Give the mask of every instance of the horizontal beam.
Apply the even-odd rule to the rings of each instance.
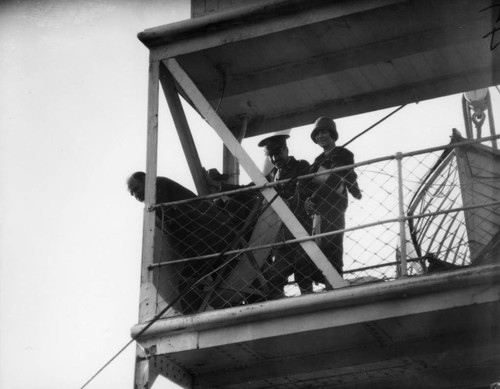
[[[469,268],[450,272],[411,278],[347,288],[325,293],[321,293],[251,305],[206,312],[194,315],[175,317],[158,321],[145,333],[138,339],[143,340],[165,336],[185,333],[193,335],[193,339],[187,343],[198,342],[197,332],[259,321],[285,317],[346,307],[371,305],[375,302],[396,299],[402,299],[406,296],[428,294],[462,288],[466,285],[487,288],[500,280],[500,265],[490,265]],[[132,327],[132,336],[136,337],[145,325],[141,324]],[[462,300],[465,305],[467,300]]]
[[[273,87],[273,86],[287,84],[363,66],[391,61],[395,59],[443,48],[458,45],[462,43],[473,41],[487,45],[486,41],[480,39],[485,28],[484,20],[444,26],[409,36],[403,36],[362,46],[347,49],[310,58],[301,58],[296,61],[284,63],[270,68],[263,68],[240,74],[227,73],[226,87],[224,91],[224,98],[239,95]],[[214,100],[220,98],[220,80],[218,79],[197,85],[208,100]]]
[[[355,2],[348,0],[331,2],[330,0],[308,0],[307,4],[300,0],[275,0],[267,4],[259,4],[211,14],[197,18],[170,24],[146,30],[138,34],[138,38],[151,50],[151,61],[165,59],[206,49],[282,31],[301,26],[320,22],[325,20],[339,18],[352,14],[371,10],[399,3],[403,3],[407,0],[359,0]]]
[[[450,74],[421,82],[399,86],[360,95],[349,96],[321,104],[311,105],[299,109],[295,109],[291,112],[288,111],[264,118],[254,117],[248,126],[246,137],[250,137],[267,133],[311,124],[320,116],[329,116],[335,119],[352,116],[358,114],[426,100],[445,96],[470,90],[489,87],[500,83],[500,61],[492,62],[492,65],[497,63],[496,67],[482,68],[475,69],[470,72]],[[500,50],[495,55],[500,56]]]
[[[314,312],[298,313],[288,316],[269,319],[263,319],[248,323],[230,325],[223,328],[206,329],[198,332],[196,339],[190,333],[186,338],[181,335],[166,336],[139,342],[144,346],[155,345],[158,354],[166,354],[184,351],[205,349],[290,335],[307,333],[311,331],[326,331],[332,328],[356,325],[373,321],[405,317],[472,305],[498,302],[500,297],[500,285],[488,287],[483,286],[465,287],[444,291],[436,291],[432,293],[374,302],[368,304],[349,307],[332,308]],[[188,338],[197,342],[185,342]]]

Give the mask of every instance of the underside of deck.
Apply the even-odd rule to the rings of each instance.
[[[242,114],[250,118],[245,137],[311,124],[317,117],[325,115],[338,118],[486,87],[500,83],[500,47],[492,48],[498,41],[498,34],[492,33],[498,26],[498,9],[491,0],[425,0],[413,1],[391,0],[364,1],[294,0],[269,0],[264,3],[149,29],[139,34],[139,39],[150,49],[152,61],[175,58],[214,108],[228,127],[240,129]],[[179,88],[185,99],[190,102],[190,97]]]
[[[361,286],[282,300],[161,320],[153,325],[140,343],[149,354],[151,370],[186,387],[201,388],[356,388],[360,387],[381,388],[484,388],[500,379],[500,331],[497,323],[500,316],[500,265],[489,265],[431,275]],[[137,333],[144,326],[135,326],[133,332]]]

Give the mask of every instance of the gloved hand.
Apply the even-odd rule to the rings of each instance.
[[[355,184],[348,187],[348,190],[353,197],[359,200],[360,199],[362,198],[362,194],[358,184],[357,181],[353,183]]]
[[[313,201],[310,197],[306,199],[304,203],[306,211],[308,215],[312,215],[316,213],[316,206]]]

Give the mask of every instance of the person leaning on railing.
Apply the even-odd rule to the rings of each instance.
[[[157,176],[156,181],[156,203],[165,203],[173,201],[188,199],[198,197],[193,192],[176,182],[166,177]],[[139,201],[144,203],[145,191],[145,187],[146,173],[138,171],[132,174],[127,180],[127,186],[130,193],[133,196]]]
[[[181,258],[192,257],[221,252],[235,239],[236,231],[230,223],[230,219],[226,213],[219,212],[217,208],[211,202],[199,197],[194,193],[180,184],[166,177],[157,176],[156,181],[156,202],[155,211],[157,218],[156,224],[165,231],[164,232],[173,237],[178,244],[176,249],[178,254]],[[127,180],[128,191],[139,201],[144,202],[146,176],[144,172],[135,172]],[[160,205],[181,200],[192,200],[174,206]]]
[[[258,198],[258,192],[249,189],[235,193],[224,195],[214,200],[214,204],[219,208],[225,211],[230,217],[236,231],[241,234],[246,240],[250,239],[255,221],[249,223],[248,218],[252,216],[252,211]],[[241,185],[226,183],[229,178],[229,174],[221,174],[215,167],[205,171],[205,177],[209,190],[211,194],[253,187],[253,183]]]
[[[332,173],[315,176],[306,183],[304,190],[308,197],[305,202],[305,206],[308,213],[313,216],[313,234],[330,232],[345,229],[345,214],[348,204],[348,192],[357,199],[361,199],[362,195],[357,182],[357,176],[353,168]],[[316,120],[311,136],[312,141],[322,147],[323,151],[314,161],[310,168],[309,173],[315,173],[343,166],[354,164],[354,154],[342,146],[336,146],[338,135],[335,122],[330,117],[321,117]],[[342,275],[343,271],[343,232],[319,239],[319,247],[337,271]]]

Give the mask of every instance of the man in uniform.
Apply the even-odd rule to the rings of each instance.
[[[287,283],[290,275],[295,273],[295,280],[303,292],[311,282],[306,275],[302,273],[300,269],[307,261],[306,255],[300,245],[295,243],[282,246],[275,250],[274,259],[270,259],[268,266],[263,273],[271,288],[269,298],[278,298],[283,296],[283,289]],[[273,165],[272,171],[265,177],[271,182],[295,178],[309,173],[310,164],[306,161],[296,159],[290,155],[286,141],[290,135],[276,135],[260,140],[258,146],[264,148],[265,153]],[[306,230],[310,229],[310,219],[305,210],[304,200],[298,190],[297,181],[293,180],[275,187],[276,190],[302,224]],[[278,239],[283,241],[295,238],[288,229],[282,226]]]

